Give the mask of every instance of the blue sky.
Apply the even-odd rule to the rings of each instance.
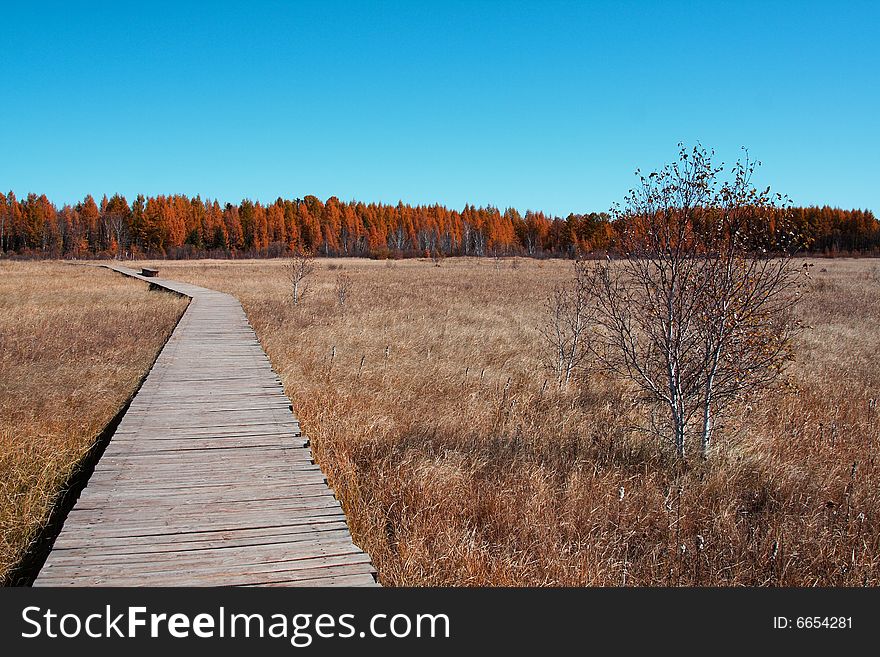
[[[492,205],[559,213],[606,210],[634,184],[633,170],[656,168],[675,157],[677,143],[702,141],[727,162],[737,158],[744,144],[763,164],[757,182],[789,195],[797,203],[880,209],[880,51],[876,46],[880,3],[427,2],[22,3],[4,7],[0,57],[0,141],[0,189],[44,193],[60,204],[91,194],[182,193],[236,202],[245,197],[265,201],[311,194],[369,201]]]

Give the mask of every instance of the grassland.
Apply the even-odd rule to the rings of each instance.
[[[136,389],[186,305],[186,301],[168,294],[148,292],[147,287],[105,270],[55,263],[29,263],[1,262],[0,267],[0,581],[7,580],[44,523],[63,485],[106,425]]]
[[[317,457],[346,508],[355,539],[370,552],[385,585],[877,585],[880,581],[880,467],[877,463],[880,383],[880,265],[871,260],[816,260],[799,312],[807,324],[787,386],[741,409],[727,421],[710,463],[676,464],[667,449],[631,431],[639,419],[629,392],[617,382],[597,374],[569,392],[546,385],[538,329],[543,317],[542,303],[553,284],[568,277],[570,264],[562,262],[450,259],[438,267],[427,261],[321,260],[306,299],[295,308],[279,262],[158,263],[164,275],[228,291],[240,298],[310,437]],[[344,307],[338,304],[335,286],[340,273],[351,279],[351,291]]]
[[[383,262],[322,259],[303,302],[294,308],[280,261],[157,263],[164,275],[227,291],[239,296],[313,443],[314,451],[346,508],[355,538],[372,555],[385,585],[877,585],[880,581],[880,469],[876,462],[880,432],[880,264],[870,260],[817,260],[798,311],[807,325],[785,387],[741,408],[726,423],[710,463],[677,464],[666,447],[647,441],[630,428],[641,420],[628,389],[599,373],[564,392],[545,382],[539,331],[546,293],[569,275],[569,262],[451,259],[438,266],[423,260]],[[4,263],[0,265],[0,519],[2,573],[9,573],[47,516],[60,487],[146,371],[186,303],[105,271],[50,263]],[[336,284],[343,274],[352,284],[344,307],[339,305]]]

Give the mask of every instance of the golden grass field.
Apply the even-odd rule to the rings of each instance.
[[[130,397],[149,368],[186,306],[187,300],[163,293],[149,292],[145,284],[129,281],[108,270],[50,262],[0,262],[0,581],[9,578],[51,511],[56,496],[105,426]]]
[[[627,388],[600,374],[565,392],[545,383],[538,327],[543,320],[543,301],[554,284],[569,277],[571,264],[561,261],[448,259],[438,267],[426,260],[384,261],[320,260],[306,299],[295,308],[279,261],[158,262],[162,275],[226,291],[239,297],[311,440],[315,454],[343,503],[356,541],[371,554],[383,585],[871,585],[880,584],[880,467],[876,460],[880,438],[880,264],[870,260],[816,260],[799,312],[807,325],[786,386],[741,409],[728,420],[709,463],[677,464],[668,450],[629,429],[639,418]],[[343,272],[352,282],[346,306],[336,303],[335,281]]]
[[[598,374],[565,392],[546,384],[538,328],[543,320],[543,300],[554,284],[569,277],[571,264],[562,261],[447,259],[438,267],[427,261],[320,260],[303,303],[294,308],[281,261],[157,262],[161,275],[221,289],[238,296],[291,397],[318,459],[345,507],[356,541],[371,554],[385,585],[877,585],[880,581],[880,468],[876,462],[880,421],[880,264],[870,260],[816,260],[799,311],[807,325],[787,385],[744,408],[728,421],[709,463],[677,464],[668,449],[631,432],[639,417],[625,386]],[[187,302],[106,271],[62,263],[0,263],[0,521],[2,572],[7,574],[45,519],[61,485],[145,373]],[[345,307],[338,306],[335,284],[342,273],[352,281]]]

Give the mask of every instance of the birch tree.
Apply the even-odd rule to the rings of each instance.
[[[104,231],[110,242],[116,245],[114,258],[121,259],[125,252],[127,234],[131,216],[131,211],[124,197],[115,194],[102,209],[101,215]]]
[[[597,270],[583,261],[575,261],[573,278],[566,283],[555,286],[553,291],[545,303],[547,320],[541,330],[545,346],[545,367],[553,373],[560,387],[567,387],[575,376],[582,371],[590,361],[591,353],[590,339],[593,334],[593,325],[596,308],[593,298]]]
[[[804,243],[795,231],[785,208],[777,208],[782,197],[771,198],[769,187],[761,193],[750,184],[756,165],[747,158],[734,166],[731,180],[723,183],[714,198],[707,220],[696,227],[705,252],[702,263],[701,290],[696,327],[701,342],[703,365],[700,375],[700,407],[698,420],[701,452],[705,455],[711,444],[716,416],[721,416],[728,405],[741,397],[751,397],[777,380],[793,356],[794,341],[801,327],[793,312],[798,296],[803,269],[795,263],[794,252]]]
[[[597,337],[593,351],[604,366],[631,381],[651,410],[651,432],[670,438],[679,456],[684,456],[690,438],[698,439],[701,454],[708,453],[717,421],[732,402],[753,397],[777,379],[792,356],[793,341],[799,327],[790,310],[797,298],[798,270],[792,257],[798,241],[788,224],[783,198],[755,190],[750,183],[755,164],[746,158],[732,167],[728,181],[722,180],[724,169],[711,163],[712,154],[698,146],[691,151],[681,148],[679,161],[647,176],[640,176],[640,186],[630,192],[614,216],[623,228],[618,261],[597,266],[595,293]]]
[[[285,273],[292,287],[293,299],[294,305],[298,305],[303,295],[306,279],[314,272],[315,268],[313,257],[309,252],[302,250],[296,250],[285,266]]]

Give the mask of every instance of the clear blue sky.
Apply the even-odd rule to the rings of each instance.
[[[475,2],[241,2],[230,3],[7,3],[1,12],[0,189],[44,193],[60,204],[91,194],[182,193],[231,201],[317,195],[369,201],[492,205],[539,209],[558,214],[608,209],[634,183],[633,170],[655,168],[676,156],[676,143],[701,141],[729,162],[744,144],[763,164],[759,181],[789,195],[797,203],[880,209],[880,49],[877,45],[880,3],[738,2],[723,3]]]

